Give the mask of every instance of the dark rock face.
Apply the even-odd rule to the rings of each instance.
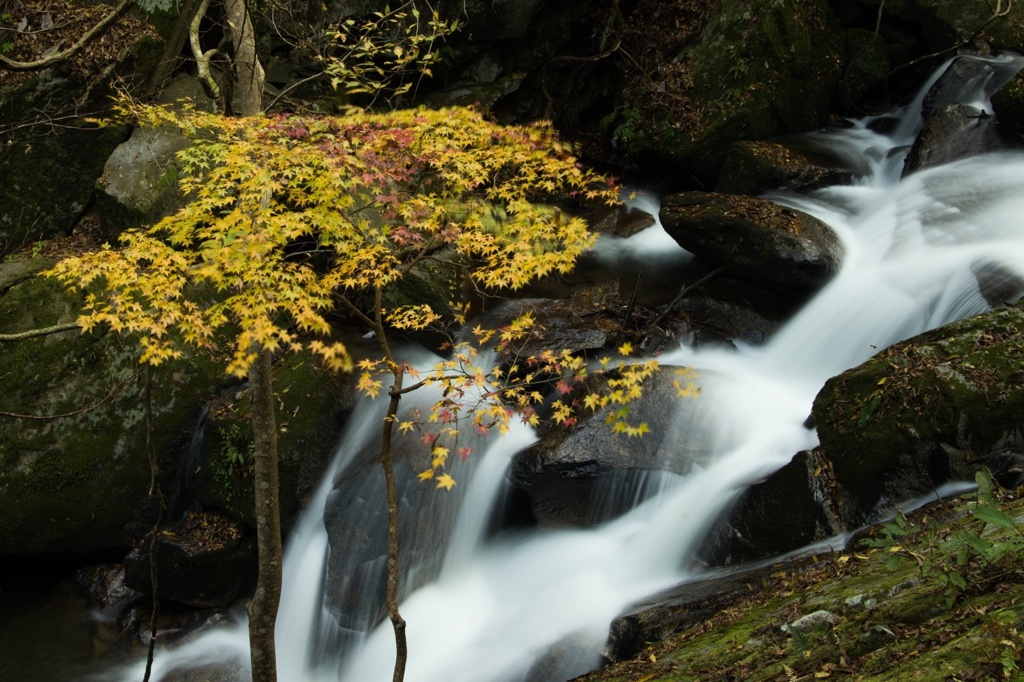
[[[946,481],[971,479],[971,461],[998,448],[1019,449],[1024,443],[1020,420],[1024,402],[1024,310],[1020,305],[989,312],[928,332],[888,348],[865,363],[828,381],[815,400],[813,411],[819,434],[821,452],[831,464],[838,484],[849,498],[842,508],[843,523],[849,528],[870,518],[877,510],[929,492]]]
[[[538,443],[515,456],[509,472],[510,482],[529,497],[534,516],[539,524],[550,526],[586,526],[617,516],[635,505],[634,496],[626,494],[617,499],[601,499],[619,486],[635,490],[643,497],[646,484],[655,483],[659,475],[688,473],[695,464],[701,463],[706,453],[689,435],[700,412],[700,397],[678,398],[679,388],[695,380],[693,371],[663,366],[644,386],[644,395],[629,407],[650,426],[651,432],[639,438],[630,438],[612,431],[604,419],[613,408],[603,408],[569,430],[555,427],[549,430]],[[680,404],[691,407],[688,414],[678,416]]]
[[[325,584],[325,603],[344,632],[365,632],[386,617],[385,592],[387,537],[386,487],[379,455],[379,442],[373,441],[337,478],[324,510],[324,523],[327,531],[329,548]],[[430,447],[416,438],[396,434],[393,442],[394,468],[399,500],[399,545],[402,551],[400,588],[404,595],[436,577],[447,541],[454,523],[456,506],[464,486],[457,485],[451,492],[437,490],[431,481],[419,481],[416,475],[430,467]],[[452,475],[460,482],[470,473],[458,461],[452,463]],[[415,574],[409,569],[416,565]]]
[[[278,450],[281,510],[284,527],[289,527],[320,480],[334,453],[346,419],[355,401],[352,375],[337,375],[325,369],[311,353],[305,352],[286,356],[274,366],[273,377],[279,412]],[[252,437],[250,392],[244,385],[224,393],[214,401],[203,429],[202,450],[197,462],[187,474],[190,488],[203,509],[220,511],[255,528],[252,468]]]
[[[227,606],[239,596],[255,576],[256,560],[256,542],[252,534],[239,524],[214,513],[193,514],[157,535],[155,551],[159,595],[161,599],[200,608],[213,608]],[[143,593],[152,593],[149,541],[147,538],[125,558],[125,585]]]
[[[745,280],[721,274],[711,278],[685,295],[681,303],[687,320],[702,331],[710,331],[722,338],[757,345],[766,342],[775,332],[795,311],[798,306],[793,299],[771,290],[756,286]]]
[[[853,175],[852,170],[841,167],[825,156],[800,149],[796,146],[779,142],[757,141],[738,141],[731,146],[725,156],[716,191],[728,194],[754,195],[773,190],[807,191],[825,186],[848,182]]]
[[[0,256],[31,243],[70,232],[92,203],[96,182],[110,153],[122,140],[127,131],[121,124],[101,128],[83,119],[109,110],[111,94],[125,82],[143,82],[161,47],[153,30],[134,16],[126,16],[114,24],[101,39],[94,40],[72,59],[42,70],[28,72],[0,71],[0,118],[4,123],[0,147],[0,242]],[[25,12],[25,31],[12,29],[20,14],[6,20],[5,42],[10,43],[8,56],[23,59],[49,45],[67,47],[79,37],[80,27],[95,24],[105,10],[75,3],[50,7],[48,12]],[[42,29],[40,16],[50,20],[48,29]]]
[[[965,104],[950,104],[934,112],[917,138],[906,159],[904,171],[905,175],[924,168],[939,166],[960,159],[979,154],[1011,148],[1019,144],[1018,139],[1000,126],[997,119],[972,106]]]
[[[682,246],[707,262],[724,267],[733,274],[794,296],[804,296],[823,286],[837,273],[841,265],[843,250],[841,243],[829,227],[811,216],[761,199],[697,192],[688,192],[664,197],[660,217],[666,232]]]
[[[656,109],[653,130],[634,132],[632,146],[679,162],[703,178],[716,178],[726,149],[736,139],[760,139],[808,130],[823,122],[840,72],[842,43],[841,33],[826,2],[808,1],[768,4],[755,8],[741,0],[721,0],[708,3],[704,21],[687,43],[666,46],[663,63],[651,65],[661,83],[627,90],[635,100],[626,102],[626,110],[647,111],[650,102],[664,101],[667,105]],[[675,80],[669,74],[686,74]],[[634,122],[633,129],[645,124]]]
[[[768,558],[792,551],[843,532],[834,488],[835,484],[828,462],[818,451],[799,453],[786,465],[766,479],[748,488],[725,516],[697,556],[708,565],[730,564]]]
[[[72,331],[6,344],[0,354],[0,411],[38,416],[68,414],[73,416],[49,420],[0,418],[0,554],[53,552],[76,553],[129,545],[148,530],[146,504],[150,475],[146,444],[142,378],[134,349],[113,335]],[[199,407],[223,380],[223,369],[199,355],[164,364],[153,371],[154,445],[164,470],[173,470]],[[19,276],[6,278],[0,273],[0,332],[13,333],[74,320],[80,309],[80,300],[65,293],[56,281],[35,276],[48,262],[0,263],[0,272],[19,271]]]

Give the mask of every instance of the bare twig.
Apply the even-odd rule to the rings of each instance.
[[[51,415],[29,415],[0,411],[0,417],[40,421],[77,417],[99,408],[117,395],[124,386],[138,375],[141,370],[141,367],[124,380],[115,385],[107,395],[97,402],[90,406],[73,412]]]

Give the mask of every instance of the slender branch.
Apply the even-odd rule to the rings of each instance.
[[[687,293],[725,270],[725,268],[717,268],[688,286],[683,286],[673,300],[668,304],[654,321],[651,326],[659,326],[664,320],[679,304]]]
[[[285,88],[275,96],[273,100],[264,108],[269,111],[271,109],[290,91],[306,83],[319,78],[324,75],[324,72],[319,72],[317,73],[293,83]]]
[[[431,240],[420,250],[420,252],[401,268],[400,272],[402,276],[407,274],[418,264],[427,257],[435,250],[441,246],[442,241],[437,234],[431,236]]]
[[[376,330],[376,323],[354,304],[344,295],[339,295],[339,298],[342,303],[365,324],[372,329]]]
[[[45,68],[73,57],[95,38],[105,31],[135,4],[138,0],[122,0],[118,6],[109,14],[96,24],[68,49],[48,55],[34,61],[23,61],[13,60],[0,54],[0,67],[15,71],[31,71]]]
[[[157,498],[157,518],[150,533],[148,550],[150,567],[150,578],[152,597],[152,610],[150,616],[150,635],[145,672],[143,682],[149,682],[151,676],[157,636],[157,619],[160,606],[156,554],[156,542],[163,520],[165,509],[164,498],[158,483],[159,465],[155,447],[153,410],[152,405],[152,366],[147,364],[146,369],[145,398],[146,436],[146,447],[149,455],[151,479],[149,495]]]
[[[8,334],[0,334],[0,342],[14,342],[81,328],[80,324],[75,322],[59,324],[44,328],[29,330],[24,332]]]

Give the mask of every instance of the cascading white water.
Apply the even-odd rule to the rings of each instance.
[[[702,372],[702,438],[714,448],[709,465],[685,477],[671,477],[663,491],[618,519],[587,530],[523,531],[487,538],[483,528],[504,485],[504,471],[511,457],[535,438],[525,426],[486,447],[460,485],[467,487],[439,577],[405,598],[400,608],[409,625],[408,682],[497,682],[561,680],[595,666],[610,620],[633,601],[686,579],[690,557],[717,516],[744,487],[784,465],[796,451],[815,445],[815,435],[802,425],[823,381],[902,338],[988,308],[975,279],[979,268],[997,266],[1024,278],[1024,153],[992,154],[922,171],[898,182],[902,157],[892,149],[907,146],[918,129],[918,103],[908,107],[893,137],[874,133],[863,122],[827,134],[829,147],[869,170],[857,185],[824,189],[807,196],[776,196],[772,199],[814,214],[835,228],[847,249],[843,271],[766,345],[733,351],[680,349],[659,358],[665,364],[693,366]],[[321,516],[333,472],[291,538],[285,566],[287,581],[278,624],[278,654],[282,681],[379,682],[390,679],[395,651],[389,622],[383,623],[340,660],[318,643],[317,623],[331,623],[320,598],[327,543]],[[204,636],[188,646],[158,656],[157,680],[167,670],[229,655],[245,660],[247,647],[244,623]],[[378,428],[380,414],[365,406],[339,451],[341,458],[362,448],[366,437],[357,430]],[[644,237],[660,255],[667,249],[662,230],[656,227]],[[644,251],[633,241],[603,244],[603,250]],[[966,95],[974,100],[987,93],[984,84]],[[124,679],[138,679],[136,668]]]

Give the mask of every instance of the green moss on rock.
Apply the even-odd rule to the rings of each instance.
[[[45,552],[87,552],[130,544],[140,522],[140,510],[147,497],[150,476],[144,423],[143,376],[131,343],[110,335],[69,331],[0,346],[0,411],[31,416],[70,415],[52,419],[28,419],[0,416],[0,555]],[[201,357],[191,357],[159,367],[153,373],[154,446],[165,467],[174,465],[202,399],[222,379],[217,365]],[[10,333],[71,321],[79,314],[79,300],[66,294],[55,281],[39,278],[22,279],[0,292],[0,332]],[[38,260],[31,268],[38,269],[46,264]],[[0,273],[13,265],[2,264]]]

